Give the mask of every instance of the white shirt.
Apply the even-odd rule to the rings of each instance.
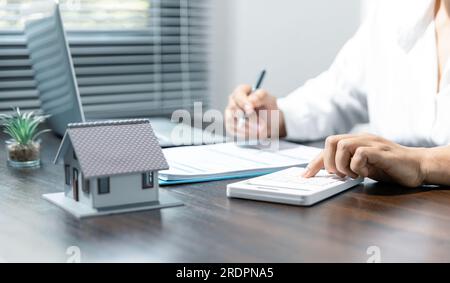
[[[434,21],[435,0],[399,0],[389,1],[383,0],[378,2],[368,18],[359,29],[354,37],[348,41],[338,55],[330,69],[308,82],[288,96],[278,100],[278,105],[284,113],[288,138],[299,140],[310,140],[321,139],[334,134],[346,133],[357,124],[370,122],[370,132],[403,144],[432,146],[450,144],[450,62],[447,63],[438,88],[438,61],[436,35]]]

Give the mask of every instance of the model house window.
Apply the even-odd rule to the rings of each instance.
[[[154,187],[153,172],[148,172],[143,174],[142,175],[142,188],[145,189],[149,189]]]
[[[83,192],[87,194],[91,193],[90,192],[90,182],[89,180],[85,180],[84,184],[82,188]]]
[[[98,194],[109,194],[110,192],[110,178],[99,178],[98,181]]]
[[[64,166],[65,170],[65,184],[70,186],[71,184],[70,166],[71,165],[66,165]]]

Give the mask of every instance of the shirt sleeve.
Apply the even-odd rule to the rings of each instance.
[[[450,145],[450,110],[449,112],[450,106],[450,84],[446,89],[437,95],[435,102],[435,108],[436,110],[435,119],[431,134],[432,144],[439,145]]]
[[[366,94],[364,85],[366,70],[364,59],[367,52],[369,41],[369,21],[365,22],[357,32],[344,46],[329,69],[317,77],[308,81],[301,87],[286,97],[278,99],[278,105],[284,115],[286,128],[289,139],[298,140],[319,140],[331,135],[349,132],[357,123],[367,123],[369,119]]]

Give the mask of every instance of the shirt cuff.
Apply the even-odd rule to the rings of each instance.
[[[300,108],[299,103],[297,103],[288,97],[286,97],[277,99],[277,104],[279,108],[282,112],[284,116],[285,129],[287,134],[286,138],[290,140],[301,141],[306,141],[312,138],[307,136],[310,132],[307,128],[308,122],[310,118],[308,114]]]
[[[450,88],[445,92],[440,93],[436,98],[436,115],[435,121],[433,126],[432,137],[433,142],[438,145],[450,145],[450,123],[449,125],[450,117]]]

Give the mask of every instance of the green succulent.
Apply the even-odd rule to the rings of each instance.
[[[14,113],[9,115],[7,114],[0,114],[0,125],[4,125],[4,133],[8,134],[12,139],[16,142],[21,145],[28,145],[36,141],[36,140],[41,134],[51,131],[47,129],[38,132],[38,126],[46,120],[50,116],[46,115],[40,115],[35,112],[21,112],[19,108],[14,108]]]

